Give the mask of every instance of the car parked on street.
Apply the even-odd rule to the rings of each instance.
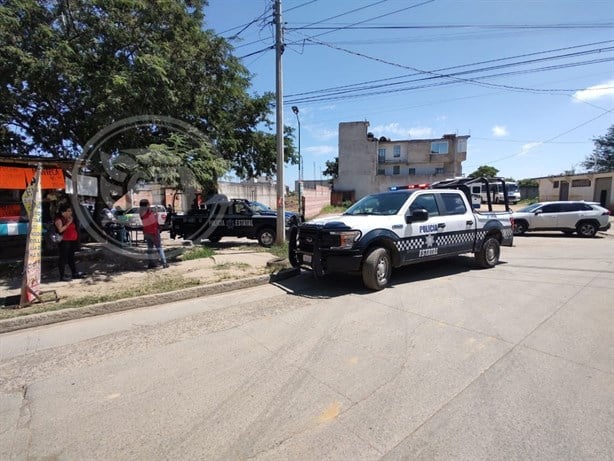
[[[609,219],[610,211],[595,203],[582,201],[553,201],[535,203],[512,213],[514,221],[514,234],[521,235],[530,231],[561,231],[569,236],[575,232],[582,237],[594,237],[598,231],[607,231],[610,226]]]
[[[241,237],[258,240],[260,246],[269,247],[276,241],[277,223],[277,213],[265,205],[243,199],[228,199],[222,195],[220,200],[212,201],[201,208],[192,210],[184,215],[173,215],[171,219],[170,235],[172,239],[178,237],[199,242],[205,238],[213,243],[217,243],[224,237]],[[287,236],[292,227],[300,223],[300,218],[296,213],[286,212],[285,221],[285,231]]]
[[[130,228],[138,228],[142,227],[142,222],[139,213],[139,207],[132,207],[119,216],[118,217],[118,221],[122,224]],[[149,206],[153,212],[157,213],[158,221],[161,230],[169,230],[170,224],[167,220],[167,208],[163,205],[158,204]]]

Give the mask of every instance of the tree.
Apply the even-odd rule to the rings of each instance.
[[[614,171],[614,124],[608,130],[605,136],[593,138],[594,144],[593,154],[587,157],[585,161],[580,164],[589,171],[593,173]]]
[[[522,187],[538,187],[539,185],[538,181],[537,181],[534,179],[530,178],[526,178],[518,181],[518,185]]]
[[[158,114],[182,120],[204,133],[217,153],[228,162],[240,177],[274,173],[276,169],[275,134],[258,130],[258,126],[271,129],[272,94],[249,96],[250,74],[232,53],[232,48],[226,40],[205,29],[203,9],[207,4],[206,0],[125,0],[114,2],[95,0],[51,2],[44,0],[16,0],[0,3],[0,150],[18,155],[45,154],[60,158],[74,158],[82,152],[85,143],[103,128],[118,120],[137,115]],[[131,134],[133,145],[163,144],[169,140],[169,132],[143,129]],[[292,139],[286,138],[286,161],[298,162]]]
[[[330,176],[334,179],[338,178],[339,162],[339,158],[337,157],[332,161],[326,161],[325,166],[326,164],[326,169],[321,173],[326,176]]]
[[[467,176],[471,178],[484,177],[489,178],[496,177],[499,171],[497,168],[491,166],[483,165],[476,170]]]

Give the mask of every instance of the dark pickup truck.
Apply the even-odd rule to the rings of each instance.
[[[201,209],[191,211],[183,215],[172,215],[171,220],[170,235],[173,239],[177,237],[189,240],[198,241],[205,239],[215,243],[220,241],[222,237],[232,236],[258,240],[259,244],[265,247],[270,247],[276,240],[277,213],[272,209],[265,207],[261,204],[243,199],[231,199],[231,200],[212,203]],[[298,214],[287,212],[285,222],[286,234],[292,226],[296,225],[301,221]]]

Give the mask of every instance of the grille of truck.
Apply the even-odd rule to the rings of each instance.
[[[303,224],[299,229],[298,242],[298,249],[305,252],[312,253],[314,252],[314,248],[317,244],[317,248],[324,249],[334,247],[339,245],[339,237],[331,235],[327,232],[322,230],[320,226],[311,225],[307,224]]]

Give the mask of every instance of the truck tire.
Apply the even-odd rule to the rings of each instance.
[[[270,228],[266,227],[267,228],[260,229],[258,233],[258,241],[261,246],[269,248],[274,243],[276,238],[276,234],[274,230]]]
[[[500,243],[495,237],[491,236],[487,236],[481,247],[479,251],[475,253],[475,258],[477,262],[481,267],[486,268],[491,268],[495,266],[499,262],[500,250]]]
[[[213,235],[208,237],[208,240],[213,243],[217,243],[223,238],[220,236]]]
[[[288,247],[289,251],[288,256],[289,261],[292,267],[296,268],[300,266],[298,259],[297,253],[298,241],[297,243],[298,231],[298,227],[293,225],[290,232],[290,236],[288,242]]]
[[[389,284],[391,273],[391,259],[388,251],[384,248],[378,247],[371,251],[363,262],[362,273],[363,282],[366,287],[373,290],[381,290]]]
[[[597,233],[598,229],[596,225],[591,222],[584,221],[577,224],[577,231],[578,235],[582,237],[589,238],[594,237]]]
[[[513,229],[514,235],[521,235],[525,234],[528,228],[528,226],[526,222],[522,220],[515,220]]]

